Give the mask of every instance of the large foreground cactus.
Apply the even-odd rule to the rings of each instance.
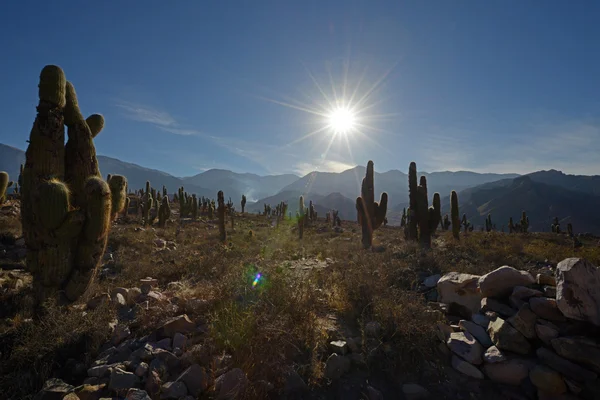
[[[67,81],[61,68],[49,65],[43,68],[40,76],[37,115],[31,131],[22,176],[22,224],[27,250],[27,267],[33,276],[33,286],[38,302],[60,293],[61,300],[75,301],[85,293],[93,280],[105,250],[110,225],[111,203],[111,194],[108,184],[101,179],[93,139],[103,129],[104,121],[102,115],[92,115],[85,120],[80,112],[74,87]],[[65,125],[67,125],[68,140],[65,146]]]
[[[6,192],[9,187],[12,186],[13,182],[9,181],[9,175],[8,173],[4,171],[0,171],[0,205],[3,204],[6,198]]]
[[[373,161],[369,161],[367,165],[365,178],[363,178],[361,189],[361,196],[356,198],[356,205],[358,220],[362,228],[362,243],[364,248],[371,248],[372,244],[373,231],[381,226],[384,221],[386,216],[388,196],[385,192],[381,194],[381,198],[379,203],[374,201],[375,196],[374,189],[374,166]]]

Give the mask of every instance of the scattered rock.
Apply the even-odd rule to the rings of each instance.
[[[468,376],[478,379],[484,379],[483,373],[475,366],[463,360],[459,357],[453,354],[451,364],[454,369]]]
[[[119,368],[114,368],[110,376],[109,389],[113,391],[128,389],[135,386],[138,382],[138,378],[132,373],[123,370]]]
[[[177,379],[185,384],[189,393],[194,396],[197,397],[204,391],[208,388],[209,382],[209,377],[205,369],[197,364],[193,364],[184,371]]]
[[[187,342],[187,337],[179,332],[178,332],[174,335],[172,344],[174,349],[178,348],[183,351],[185,350]]]
[[[161,380],[158,372],[156,371],[150,371],[150,372],[146,381],[145,385],[145,389],[148,394],[153,398],[157,396],[157,395],[160,391],[161,385]]]
[[[148,364],[145,362],[140,362],[136,368],[134,373],[135,373],[136,376],[141,377],[145,377],[148,372],[149,368]]]
[[[563,314],[570,318],[590,322],[596,326],[600,326],[600,269],[584,259],[578,258],[567,258],[559,263],[556,269],[557,292],[556,297],[558,307]]]
[[[522,334],[503,319],[498,317],[493,321],[491,321],[488,330],[493,343],[501,350],[511,351],[520,354],[528,354],[531,350],[531,345]]]
[[[125,297],[120,293],[117,293],[112,299],[113,303],[117,306],[120,307],[124,307],[127,305]]]
[[[517,286],[513,288],[513,290],[511,296],[512,297],[523,300],[527,300],[532,297],[539,297],[543,295],[541,291],[523,286]]]
[[[87,304],[87,308],[91,310],[93,310],[101,306],[102,305],[109,304],[111,300],[110,295],[107,293],[103,293],[101,294],[96,296],[89,300]]]
[[[451,351],[472,364],[482,364],[482,359],[483,349],[480,343],[468,332],[452,332],[448,340],[447,344]]]
[[[129,306],[131,306],[135,304],[142,293],[141,289],[136,287],[132,288],[130,288],[127,293],[126,299]]]
[[[195,324],[190,320],[186,314],[184,314],[173,318],[166,322],[162,327],[157,330],[157,336],[161,338],[168,337],[173,338],[176,333],[182,333],[182,334],[194,332],[196,328]]]
[[[502,362],[507,360],[506,356],[495,346],[490,346],[485,352],[483,356],[484,361],[487,363],[497,363]]]
[[[371,321],[365,325],[365,334],[369,337],[371,337],[376,338],[380,336],[381,332],[381,326],[378,322],[374,321]]]
[[[133,389],[129,389],[126,395],[125,400],[152,400],[151,398],[146,391],[139,389],[131,388]]]
[[[329,345],[330,345],[331,352],[332,351],[340,355],[344,355],[348,352],[348,347],[346,342],[341,340],[336,340],[338,341],[331,341]]]
[[[172,340],[168,337],[162,339],[152,345],[154,346],[152,347],[165,350],[170,351],[172,350],[171,341]]]
[[[115,327],[115,328],[111,336],[111,343],[115,346],[119,344],[129,337],[129,335],[132,333],[127,325],[120,324]],[[120,294],[117,295],[121,296]]]
[[[487,330],[490,320],[487,316],[479,313],[476,313],[472,315],[471,319],[473,322]]]
[[[177,381],[175,382],[168,382],[162,385],[161,390],[161,394],[160,399],[178,399],[182,397],[187,395],[187,389],[186,385],[182,382]]]
[[[579,382],[595,380],[597,378],[597,374],[582,367],[558,355],[552,351],[543,347],[537,348],[536,355],[540,361],[567,377],[575,380]]]
[[[558,308],[556,300],[545,297],[534,297],[529,300],[531,310],[541,318],[552,321],[561,322],[566,320],[565,316],[561,312]]]
[[[402,391],[406,400],[419,400],[426,399],[430,396],[430,392],[425,388],[420,385],[416,384],[403,384],[402,387]]]
[[[481,326],[471,321],[461,320],[459,323],[459,328],[470,333],[485,349],[493,345],[491,339],[485,329]]]
[[[367,392],[368,400],[384,400],[383,394],[380,391],[373,387],[369,385],[367,388]]]
[[[486,364],[483,368],[485,373],[492,381],[509,385],[519,386],[529,375],[529,369],[526,363],[518,359],[511,359],[503,362]]]
[[[528,303],[525,303],[519,310],[515,316],[508,318],[508,322],[524,336],[529,339],[535,339],[536,337],[535,327],[537,319],[537,315],[532,311]]]
[[[290,369],[286,375],[286,379],[284,388],[284,392],[287,396],[295,394],[304,392],[308,390],[308,387],[302,378],[294,369]]]
[[[465,307],[471,311],[471,313],[475,313],[479,311],[482,296],[477,287],[480,277],[476,275],[466,274],[455,272],[450,272],[441,277],[437,284],[437,288],[440,302],[448,304],[456,303]]]
[[[509,266],[503,266],[484,275],[479,278],[479,289],[480,287],[482,297],[508,297],[516,286],[527,286],[535,283],[535,279],[527,271],[521,271]]]
[[[439,274],[434,274],[436,275],[432,275],[426,278],[423,283],[425,287],[429,288],[433,288],[437,286],[439,279],[440,281],[441,275]]]
[[[61,399],[68,393],[75,388],[71,385],[70,385],[59,379],[54,378],[46,381],[43,386],[42,390],[35,395],[34,400],[48,400]]]
[[[73,392],[79,400],[97,400],[101,398],[106,391],[106,384],[101,384],[93,385],[85,384],[75,388]]]
[[[565,393],[567,389],[564,381],[561,375],[553,369],[543,365],[537,365],[530,371],[529,376],[532,383],[540,390],[551,395],[559,395]]]
[[[450,336],[454,331],[451,327],[443,323],[438,321],[436,324],[436,334],[439,340],[445,343],[447,342],[450,337]]]
[[[559,329],[553,324],[551,322],[540,319],[538,319],[535,327],[535,331],[538,338],[545,344],[549,346],[551,345],[551,340],[559,336]]]
[[[247,384],[247,378],[244,372],[240,368],[235,368],[218,377],[215,382],[215,389],[218,394],[217,399],[232,400],[237,398],[240,393],[244,390]]]
[[[92,377],[101,378],[107,375],[111,372],[113,368],[120,366],[119,362],[114,364],[105,365],[101,365],[95,366],[87,370],[88,377]]]
[[[560,337],[551,340],[551,344],[557,354],[572,361],[581,363],[591,368],[596,372],[600,373],[600,346],[595,342],[590,339],[583,337]]]
[[[326,362],[325,369],[325,377],[331,380],[336,380],[342,377],[345,373],[349,371],[351,366],[351,362],[349,358],[334,353],[330,355]]]
[[[543,286],[543,285],[556,286],[557,284],[556,278],[554,276],[545,274],[537,274],[536,279],[537,284]]]
[[[140,282],[140,287],[142,294],[146,294],[146,295],[154,288],[158,286],[158,281],[159,280],[148,277],[147,278],[141,279]]]
[[[517,311],[511,307],[502,303],[495,299],[486,297],[481,300],[481,312],[491,311],[495,312],[505,317],[510,317],[515,315]]]
[[[155,246],[160,249],[165,248],[167,243],[165,240],[158,238],[154,240],[154,242]]]
[[[544,286],[543,289],[544,296],[555,299],[557,294],[557,290],[556,287],[552,286]]]

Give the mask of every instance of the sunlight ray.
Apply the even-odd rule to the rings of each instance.
[[[358,102],[355,104],[360,105],[369,98],[374,91],[380,87],[382,83],[386,80],[389,75],[395,68],[398,64],[398,62],[397,62],[389,69],[372,85],[370,89],[368,89]]]
[[[327,114],[321,112],[317,110],[312,110],[308,108],[300,106],[298,106],[288,103],[281,101],[260,96],[257,96],[259,99],[290,108],[295,109],[323,117],[327,117]]]
[[[321,86],[313,75],[303,63],[303,65],[307,73],[317,88],[329,105],[330,108],[334,108],[334,106],[329,98],[322,88]]]

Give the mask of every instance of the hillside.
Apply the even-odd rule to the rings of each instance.
[[[338,193],[331,193],[325,196],[313,193],[303,194],[307,208],[311,200],[312,201],[319,216],[323,216],[329,211],[333,209],[338,210],[339,216],[342,220],[356,220],[356,214],[355,201],[349,199]],[[283,201],[288,202],[288,211],[295,215],[298,208],[299,197],[304,193],[297,191],[283,191],[273,196],[267,197],[247,206],[249,212],[263,211],[264,204],[276,205]]]
[[[530,230],[544,232],[550,231],[551,220],[558,216],[564,230],[567,223],[572,222],[575,232],[583,232],[600,233],[600,214],[596,211],[600,202],[600,196],[594,195],[586,195],[574,190],[569,190],[559,186],[540,183],[528,175],[511,180],[505,180],[465,190],[459,193],[460,214],[466,213],[470,221],[477,227],[483,226],[488,213],[491,213],[493,222],[497,224],[497,230],[507,226],[510,216],[515,221],[519,219],[523,210],[527,212],[530,222]],[[450,205],[449,197],[444,197],[442,201],[442,213],[449,213]]]

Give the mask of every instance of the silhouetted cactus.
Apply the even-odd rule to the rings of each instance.
[[[436,192],[433,196],[433,204],[435,219],[432,220],[432,226],[431,228],[433,234],[442,221],[441,210],[441,201],[440,194]]]
[[[489,212],[488,215],[485,221],[485,228],[486,232],[491,232],[493,228],[492,219],[491,220],[491,215]]]
[[[299,200],[298,221],[298,225],[299,239],[303,238],[304,227],[305,223],[304,219],[306,218],[305,211],[304,196],[300,196]]]
[[[242,214],[244,214],[245,210],[246,201],[246,197],[247,196],[243,195],[242,194],[241,205]]]
[[[381,226],[386,216],[388,196],[385,192],[381,194],[381,198],[379,203],[375,202],[374,175],[374,163],[370,160],[367,164],[365,177],[363,179],[361,189],[361,196],[357,197],[356,202],[356,207],[362,230],[362,243],[364,248],[370,248],[372,244],[373,231]]]
[[[412,240],[417,240],[418,236],[418,223],[416,219],[416,212],[418,200],[417,189],[418,191],[417,178],[417,168],[415,162],[411,162],[409,166],[409,171],[408,175],[409,183],[409,208],[407,211],[407,222],[408,226],[407,235],[407,239]]]
[[[529,219],[527,216],[525,210],[524,212],[523,210],[522,215],[520,222],[521,232],[526,233],[528,232],[529,224]]]
[[[112,175],[108,175],[109,178],[107,182],[109,186],[111,193],[111,215],[114,220],[120,212],[121,213],[125,207],[126,198],[127,180],[124,176],[118,175]]]
[[[124,216],[127,217],[130,206],[131,201],[129,197],[126,197],[125,200],[124,212]]]
[[[195,194],[192,194],[192,199],[191,212],[192,220],[196,221],[198,216],[198,202],[197,198]]]
[[[158,212],[159,226],[159,227],[164,228],[169,218],[170,218],[171,212],[168,196],[163,196],[160,207]]]
[[[464,232],[467,233],[468,231],[472,231],[472,226],[468,220],[467,219],[466,214],[463,214],[462,218],[461,223],[464,229]]]
[[[572,223],[569,222],[567,225],[567,232],[569,237],[574,237]]]
[[[445,231],[447,231],[451,224],[448,214],[445,214],[443,218],[442,225],[442,229]]]
[[[3,204],[6,199],[7,190],[9,186],[9,177],[8,173],[4,171],[0,171],[0,205]]]
[[[460,239],[459,235],[460,231],[460,223],[459,212],[458,197],[456,191],[451,191],[451,223],[452,227],[453,237],[458,240]]]
[[[513,218],[511,217],[510,216],[508,225],[509,233],[513,233],[515,230],[515,226],[513,222]]]
[[[56,66],[47,66],[41,72],[39,86],[39,101],[36,118],[31,131],[26,156],[26,162],[21,174],[22,198],[21,216],[24,236],[27,248],[27,267],[33,276],[33,286],[38,302],[60,293],[69,301],[75,301],[86,292],[95,275],[105,250],[110,226],[111,196],[108,184],[102,180],[97,161],[93,139],[102,129],[104,122],[102,115],[93,115],[84,120],[80,112],[75,91],[71,83],[67,82],[63,70]],[[67,126],[68,140],[65,145],[65,125]]]
[[[407,214],[406,213],[406,208],[403,208],[403,213],[401,218],[401,222],[400,226],[403,227],[407,226],[406,225]]]
[[[552,232],[555,233],[560,234],[561,232],[560,225],[558,217],[555,217],[554,220],[553,224],[551,226]]]
[[[219,191],[217,196],[218,206],[217,210],[220,239],[221,241],[225,242],[227,238],[225,226],[225,203],[223,191]]]

